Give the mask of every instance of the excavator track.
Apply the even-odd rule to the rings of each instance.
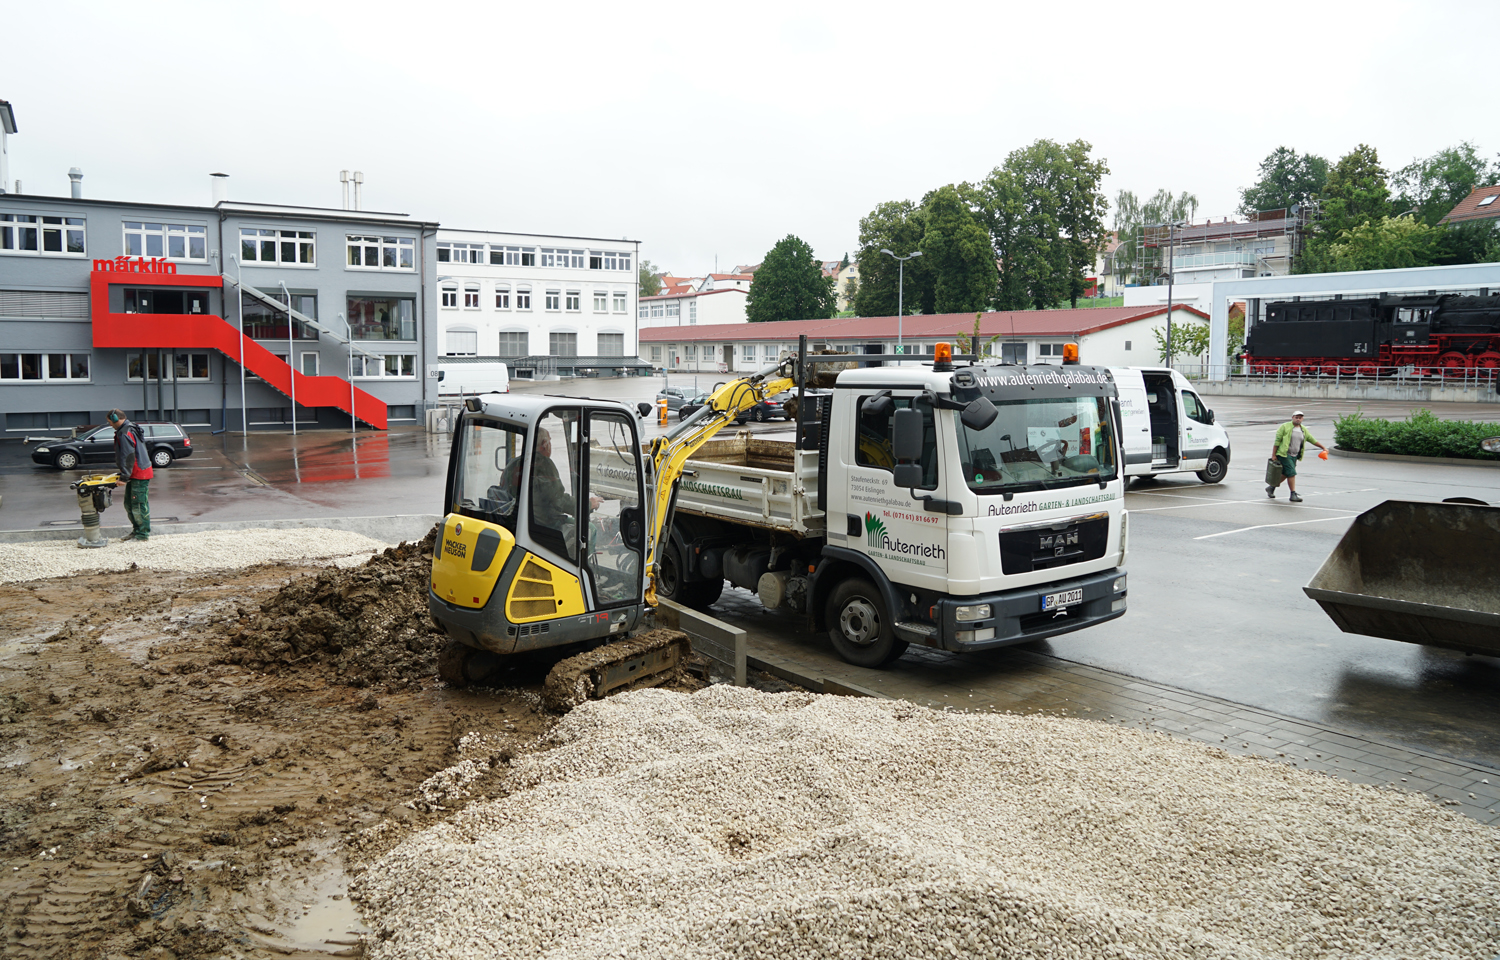
[[[565,712],[590,699],[601,699],[614,693],[661,684],[670,680],[691,652],[689,636],[681,631],[659,628],[616,641],[561,661],[549,672],[544,683],[543,701],[548,710]]]

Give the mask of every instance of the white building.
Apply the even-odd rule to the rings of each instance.
[[[447,229],[439,229],[436,238],[436,274],[440,352],[447,357],[491,357],[509,360],[517,376],[573,373],[575,369],[610,366],[610,358],[623,358],[632,365],[637,354],[636,331],[639,241]]]
[[[748,290],[732,287],[723,289],[681,292],[639,298],[638,323],[640,328],[688,326],[745,323]]]

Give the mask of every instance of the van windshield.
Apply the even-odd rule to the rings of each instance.
[[[1076,396],[1052,399],[1033,399],[996,402],[998,417],[984,430],[967,429],[954,411],[962,471],[969,488],[980,495],[1021,492],[1094,483],[1115,479],[1117,472],[1106,397]]]

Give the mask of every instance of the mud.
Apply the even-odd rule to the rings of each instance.
[[[432,666],[438,646],[412,586],[427,577],[421,545],[403,545],[344,572],[284,564],[206,574],[133,571],[0,586],[0,852],[0,953],[9,958],[171,958],[359,956],[360,921],[345,892],[365,857],[380,853],[409,833],[493,792],[508,761],[532,748],[557,719],[541,710],[540,689],[550,661],[534,658],[504,670],[503,689],[451,690],[437,680]],[[473,770],[460,784],[428,783],[435,774],[468,759]]]

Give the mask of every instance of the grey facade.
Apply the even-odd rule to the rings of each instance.
[[[236,353],[201,349],[97,347],[89,293],[93,262],[121,257],[159,259],[174,266],[177,277],[222,275],[280,300],[290,295],[295,309],[324,329],[288,325],[287,316],[253,297],[236,297],[236,286],[153,288],[150,273],[110,286],[110,313],[207,313],[239,330],[242,309],[245,334],[306,373],[348,379],[354,362],[354,385],[386,403],[390,425],[418,421],[436,400],[436,380],[427,373],[437,363],[436,293],[432,284],[436,225],[395,214],[223,202],[211,207],[175,206],[12,194],[0,196],[0,434],[12,438],[101,421],[105,411],[117,406],[138,417],[176,419],[196,429],[287,429],[294,409],[289,398],[253,376],[242,377]],[[299,404],[295,407],[298,426],[348,427],[351,418],[342,408]]]

